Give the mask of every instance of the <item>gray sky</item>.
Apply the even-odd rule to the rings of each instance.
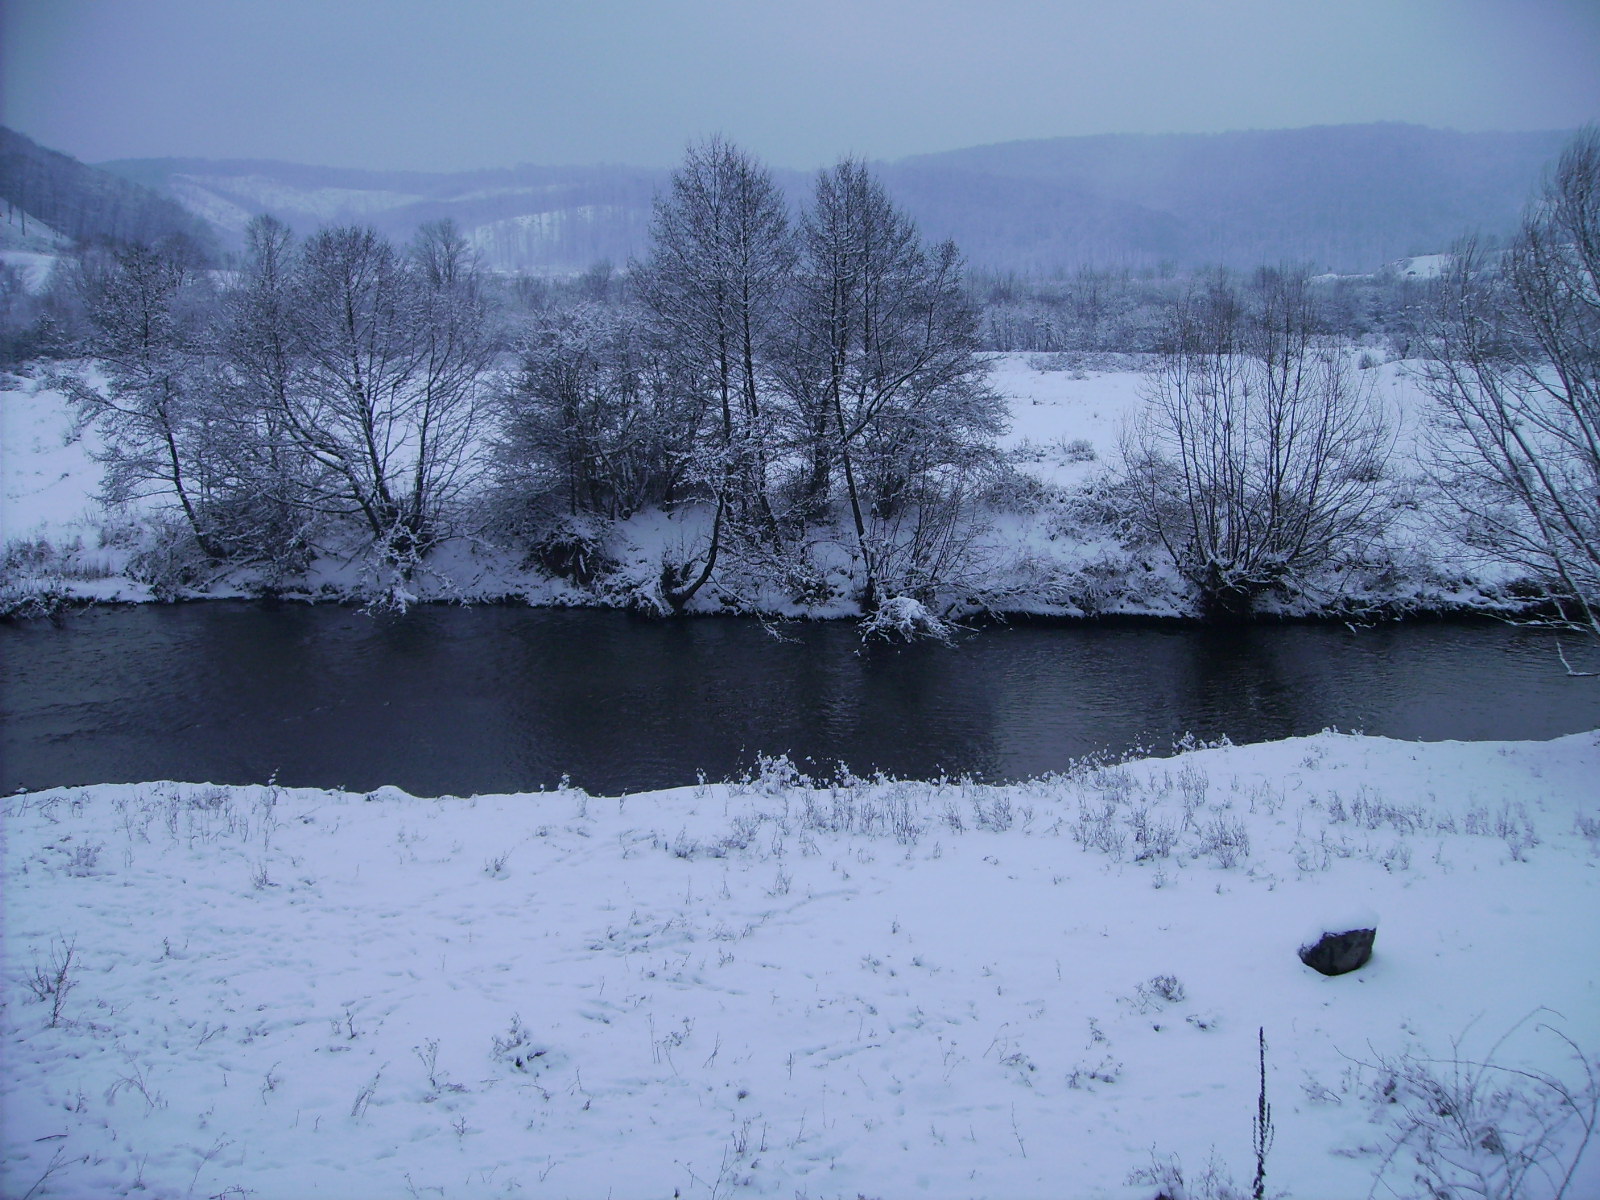
[[[1558,129],[1600,118],[1600,2],[1586,0],[758,0],[0,0],[0,122],[86,161],[156,156],[255,157],[333,165],[446,170],[531,163],[673,165],[690,139],[721,132],[774,165],[813,169],[848,151],[876,159],[1016,139],[1105,132],[1197,132],[1394,120],[1467,130]]]

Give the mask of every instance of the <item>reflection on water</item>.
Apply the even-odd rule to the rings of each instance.
[[[966,773],[997,780],[1047,773],[1088,752],[1143,747],[1163,753],[1182,735],[1252,741],[1316,732],[1329,726],[1408,739],[1541,738],[1600,726],[1600,685],[1563,674],[1548,636],[1491,623],[1414,623],[1364,630],[1306,625],[1210,629],[1150,625],[998,627],[968,638],[954,649],[933,645],[861,650],[853,627],[840,623],[795,624],[777,641],[753,620],[703,619],[651,622],[608,611],[423,608],[402,617],[370,617],[348,608],[211,603],[87,611],[57,629],[39,621],[0,630],[0,788],[167,778],[348,787],[365,790],[388,782],[420,794],[526,790],[555,785],[563,774],[594,792],[638,790],[736,774],[762,754],[787,753],[804,766],[917,776]]]

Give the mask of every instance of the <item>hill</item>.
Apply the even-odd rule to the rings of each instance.
[[[165,194],[214,226],[225,245],[238,246],[250,218],[268,211],[303,234],[327,224],[363,223],[404,241],[425,221],[453,218],[494,268],[508,271],[577,272],[604,258],[622,263],[644,245],[654,191],[664,183],[667,173],[626,167],[523,167],[445,174],[326,168],[262,160],[119,160],[103,164],[105,170]]]
[[[1571,133],[1462,133],[1395,123],[1198,135],[1108,135],[1004,143],[874,164],[892,195],[932,238],[953,237],[978,268],[1048,274],[1084,266],[1187,270],[1216,264],[1242,269],[1290,261],[1322,271],[1365,272],[1395,259],[1440,251],[1467,231],[1492,241],[1512,232],[1526,202]],[[667,173],[623,166],[535,167],[448,174],[358,171],[269,162],[166,159],[106,162],[106,171],[161,193],[216,226],[224,242],[235,242],[252,215],[270,211],[303,232],[329,222],[362,221],[403,239],[425,220],[452,216],[496,269],[575,273],[604,258],[620,264],[644,249],[652,197]],[[811,190],[810,174],[776,170],[775,179],[797,205]]]
[[[1018,269],[1037,263],[1188,267],[1217,264],[1246,269],[1264,263],[1296,262],[1331,271],[1367,271],[1389,260],[1441,250],[1467,231],[1496,238],[1512,232],[1546,165],[1556,158],[1571,132],[1461,133],[1399,123],[1197,135],[1115,135],[1015,142],[906,159],[885,169],[886,181],[930,233],[954,237],[975,262]],[[1004,213],[1004,220],[986,220],[985,212]]]
[[[210,226],[170,198],[120,176],[86,165],[67,155],[42,147],[20,133],[0,126],[0,200],[5,201],[9,243],[24,249],[50,249],[62,238],[78,241],[106,238],[131,241],[148,241],[178,233],[190,238],[207,254],[215,253],[216,243]]]

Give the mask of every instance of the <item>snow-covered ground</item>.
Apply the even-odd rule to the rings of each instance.
[[[58,260],[56,255],[43,252],[18,249],[0,249],[0,262],[17,270],[25,290],[37,293],[43,289]]]
[[[5,541],[21,538],[42,538],[59,544],[80,535],[102,516],[96,498],[103,469],[90,457],[90,451],[63,395],[39,381],[12,378],[0,393],[0,505],[0,531]]]
[[[126,577],[131,550],[141,542],[141,511],[109,513],[98,499],[104,468],[92,457],[98,441],[93,431],[82,429],[64,395],[40,376],[28,379],[0,375],[0,544],[9,558],[20,560],[16,572],[25,582],[30,558],[38,560],[48,572],[65,572],[71,591],[82,598],[100,600],[142,600],[150,598],[150,587]]]
[[[461,798],[159,783],[66,789],[6,798],[0,1189],[6,1196],[365,1197],[1153,1197],[1182,1171],[1191,1199],[1253,1184],[1259,1029],[1266,1031],[1267,1191],[1308,1198],[1425,1195],[1547,1138],[1519,1196],[1551,1196],[1578,1145],[1600,1062],[1600,735],[1538,743],[1416,744],[1330,733],[1281,743],[1208,749],[996,789],[953,783],[848,782],[813,789],[778,762],[754,780],[610,799],[569,792]],[[1377,914],[1376,954],[1359,972],[1325,979],[1296,957],[1304,937],[1363,908]],[[1591,1146],[1566,1196],[1600,1196],[1600,1151]]]

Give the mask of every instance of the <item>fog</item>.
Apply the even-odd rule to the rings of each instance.
[[[524,163],[674,165],[689,139],[721,132],[777,166],[811,170],[847,152],[878,160],[1017,139],[1080,134],[1198,132],[1395,120],[1463,130],[1568,129],[1600,116],[1600,10],[1585,0],[1360,0],[1329,2],[1134,0],[1122,4],[868,0],[618,2],[576,5],[368,0],[217,4],[212,0],[8,0],[0,6],[0,122],[86,161],[159,156],[258,158],[382,169],[453,170]]]

